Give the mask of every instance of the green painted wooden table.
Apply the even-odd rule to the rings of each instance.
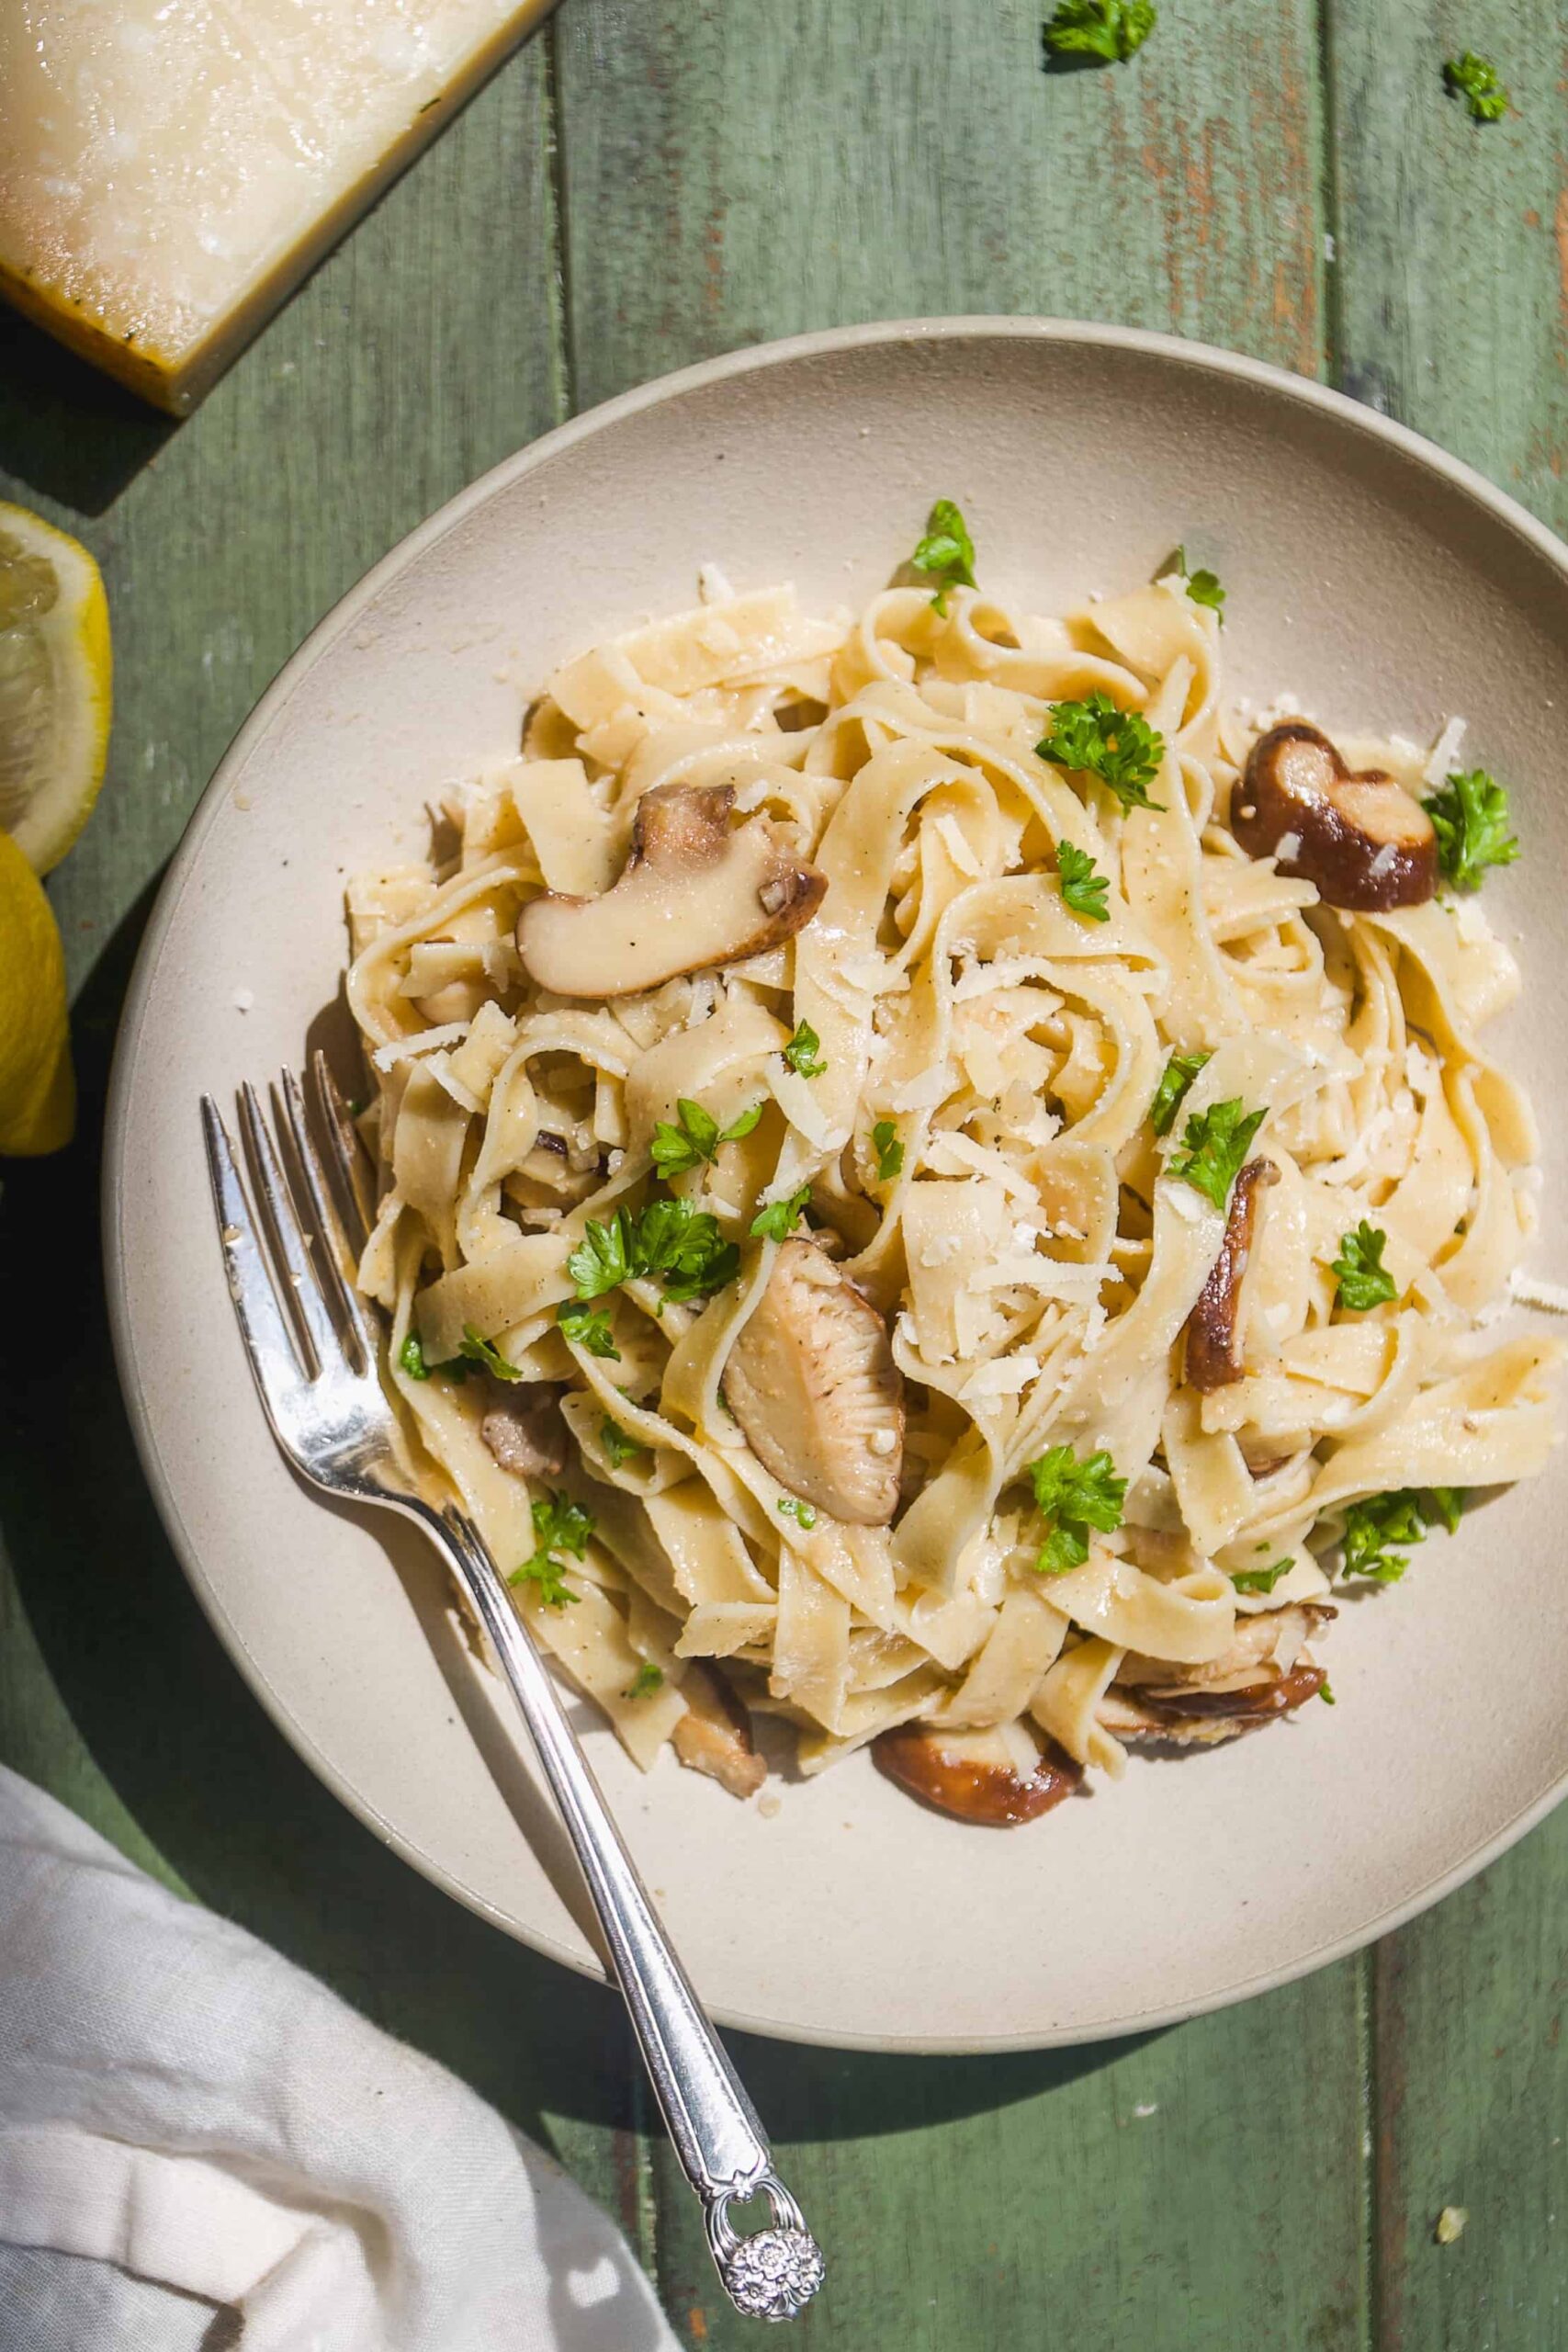
[[[1043,73],[1038,0],[570,0],[307,286],[192,421],[175,430],[134,408],[18,324],[0,323],[0,457],[9,489],[93,544],[109,581],[119,674],[112,772],[93,825],[52,886],[73,969],[85,1117],[63,1160],[7,1170],[0,1209],[0,1749],[152,1867],[317,1970],[368,2014],[448,2063],[559,2155],[624,2221],[688,2345],[737,2346],[756,2334],[716,2299],[694,2211],[650,2117],[616,2005],[461,1912],[378,1846],[296,1762],[239,1681],[185,1589],[140,1478],[110,1362],[94,1234],[101,1102],[118,1009],[158,876],[227,739],[289,651],[368,564],[459,485],[574,409],[709,352],[834,322],[927,312],[1049,311],[1175,329],[1327,378],[1465,456],[1560,529],[1568,528],[1568,0],[1161,0],[1158,33],[1126,68]],[[1250,2005],[1150,2039],[1046,2056],[918,2063],[744,2044],[739,2057],[832,2257],[829,2289],[798,2334],[817,2352],[1000,2352],[1053,2342],[1097,2352],[1551,2352],[1568,2346],[1568,2059],[1558,2032],[1568,1976],[1568,1812],[1438,1910],[1370,1953]],[[1441,60],[1461,45],[1495,54],[1518,101],[1506,123],[1481,130],[1441,94]],[[1470,2211],[1457,2245],[1433,2243],[1445,2203]]]

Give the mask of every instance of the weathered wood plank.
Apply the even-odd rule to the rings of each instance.
[[[570,341],[578,400],[584,405],[662,370],[751,341],[845,321],[939,312],[1051,312],[1176,329],[1316,373],[1321,360],[1322,232],[1314,10],[1309,0],[1279,0],[1266,10],[1200,0],[1163,0],[1157,33],[1130,65],[1108,71],[1043,72],[1040,0],[575,0],[558,17]]]
[[[1323,363],[1319,107],[1314,11],[1297,1],[1266,11],[1166,0],[1156,38],[1124,71],[1043,73],[1039,6],[1013,0],[869,0],[852,10],[812,0],[573,0],[558,18],[570,344],[576,396],[585,402],[718,349],[838,321],[934,311],[1033,311],[1111,318],[1208,336],[1314,374]],[[1233,2352],[1236,2345],[1343,2352],[1364,2342],[1362,2069],[1358,1968],[1351,1964],[1245,2009],[1131,2048],[983,2062],[887,2061],[745,2045],[744,2067],[794,2187],[831,2246],[831,2281],[800,2340],[838,2352],[975,2352],[1056,2339],[1160,2352]],[[739,2346],[750,2336],[718,2298],[690,2199],[667,2149],[658,2148],[660,2277],[671,2312],[691,2345]]]
[[[1568,525],[1568,191],[1562,138],[1568,19],[1555,0],[1474,0],[1462,12],[1392,0],[1373,7],[1334,0],[1329,50],[1339,124],[1333,318],[1337,376],[1347,388],[1469,459],[1560,530]],[[1389,2352],[1560,2352],[1568,2345],[1562,2235],[1568,2213],[1568,2061],[1560,2045],[1561,2007],[1568,1977],[1568,1823],[1559,1816],[1482,1879],[1379,1949],[1374,1990],[1373,2079],[1377,2106],[1377,2343]],[[1514,94],[1517,113],[1499,125],[1478,125],[1442,90],[1443,58],[1466,46],[1492,58]],[[1463,2238],[1439,2246],[1433,2225],[1445,2204],[1469,2209]]]
[[[195,418],[176,430],[144,414],[6,315],[0,326],[0,493],[40,508],[94,546],[108,581],[118,674],[111,772],[92,825],[52,886],[72,959],[84,1116],[77,1145],[58,1162],[8,1166],[0,1200],[0,1312],[28,1339],[27,1373],[0,1396],[0,1758],[51,1789],[148,1867],[254,1929],[388,2027],[456,2068],[524,2128],[536,2132],[646,2244],[641,2093],[619,2005],[458,1910],[353,1821],[282,1743],[217,1645],[168,1550],[137,1466],[110,1361],[96,1245],[97,1159],[103,1091],[114,1026],[153,883],[218,756],[267,681],[322,613],[385,548],[457,488],[564,413],[546,46],[537,40],[518,55],[270,327]]]

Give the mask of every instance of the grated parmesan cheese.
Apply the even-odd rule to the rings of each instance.
[[[372,1058],[377,1069],[384,1073],[401,1062],[461,1043],[467,1036],[469,1024],[464,1021],[440,1025],[391,1041],[376,1049]]]
[[[1392,871],[1397,860],[1397,850],[1395,844],[1387,842],[1376,852],[1368,870],[1370,880],[1381,880]]]
[[[736,592],[728,575],[717,563],[709,560],[699,563],[697,574],[698,593],[701,603],[705,605],[719,605],[735,602]]]
[[[1529,1275],[1516,1267],[1510,1278],[1510,1288],[1513,1298],[1520,1305],[1542,1312],[1568,1316],[1568,1287],[1542,1278]]]
[[[1301,835],[1293,831],[1281,836],[1276,845],[1274,854],[1278,863],[1292,862],[1300,856],[1303,844]]]
[[[1423,772],[1426,783],[1434,789],[1440,787],[1457,765],[1461,744],[1467,729],[1467,722],[1463,718],[1454,717],[1448,719],[1434,744]]]

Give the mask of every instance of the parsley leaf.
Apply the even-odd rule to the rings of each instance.
[[[1363,1218],[1358,1227],[1341,1237],[1340,1253],[1329,1268],[1337,1278],[1337,1305],[1358,1314],[1396,1298],[1396,1283],[1382,1263],[1387,1234]]]
[[[460,1383],[468,1378],[475,1365],[460,1356],[434,1364],[427,1363],[419,1336],[411,1329],[406,1335],[399,1354],[399,1364],[408,1377],[416,1381],[425,1381],[434,1374],[440,1374]]]
[[[470,1324],[465,1324],[459,1351],[460,1356],[487,1369],[497,1378],[508,1382],[516,1382],[524,1377],[523,1373],[505,1359],[492,1342],[481,1334]]]
[[[1445,879],[1458,891],[1472,892],[1479,888],[1483,872],[1490,867],[1509,865],[1518,857],[1518,842],[1507,831],[1511,820],[1507,790],[1483,770],[1450,773],[1444,786],[1422,801],[1437,833],[1439,865]]]
[[[1274,1587],[1291,1569],[1295,1563],[1287,1555],[1269,1566],[1234,1573],[1231,1579],[1236,1592],[1267,1594],[1271,1592]]]
[[[1172,1052],[1151,1102],[1148,1115],[1156,1136],[1163,1136],[1169,1131],[1179,1109],[1191,1085],[1211,1057],[1206,1050],[1189,1054]]]
[[[561,1551],[581,1559],[594,1525],[593,1516],[559,1490],[547,1490],[546,1497],[532,1503],[532,1517],[537,1545],[536,1551],[508,1576],[508,1583],[514,1586],[525,1581],[537,1585],[537,1598],[546,1606],[558,1609],[581,1598],[566,1584],[564,1565],[553,1555]]]
[[[905,1157],[905,1147],[898,1138],[895,1123],[890,1118],[874,1123],[872,1132],[872,1146],[877,1156],[877,1178],[880,1182],[892,1182],[901,1172]]]
[[[1082,701],[1063,701],[1049,707],[1049,733],[1035,746],[1039,757],[1072,772],[1091,774],[1115,795],[1123,807],[1164,808],[1148,799],[1147,786],[1156,775],[1165,751],[1164,739],[1140,713],[1121,711],[1109,695],[1097,690]]]
[[[1068,1444],[1055,1446],[1026,1467],[1047,1536],[1034,1565],[1037,1574],[1057,1576],[1083,1564],[1089,1557],[1088,1532],[1090,1527],[1108,1533],[1119,1526],[1128,1482],[1115,1476],[1113,1460],[1107,1451],[1096,1451],[1080,1464]]]
[[[794,1519],[802,1530],[808,1532],[816,1526],[818,1514],[814,1506],[793,1496],[780,1496],[776,1507],[782,1515]]]
[[[1223,610],[1226,598],[1226,592],[1213,570],[1201,569],[1188,575],[1186,589],[1188,598],[1201,606],[1214,610],[1223,618]]]
[[[1423,1510],[1430,1523],[1434,1519],[1441,1521],[1450,1535],[1457,1532],[1462,1513],[1467,1490],[1461,1487],[1436,1487],[1426,1491],[1432,1507],[1428,1513],[1424,1501]]]
[[[798,1221],[810,1197],[811,1186],[809,1181],[788,1197],[769,1204],[758,1211],[750,1227],[750,1235],[781,1243],[786,1239]]]
[[[612,1466],[619,1468],[634,1456],[651,1451],[641,1441],[633,1437],[607,1415],[601,1423],[600,1439],[604,1453]]]
[[[1106,900],[1110,878],[1098,872],[1093,857],[1069,841],[1058,840],[1055,850],[1063,903],[1085,919],[1104,922],[1111,919]]]
[[[682,1302],[713,1293],[734,1276],[739,1265],[738,1246],[726,1240],[715,1216],[681,1199],[654,1199],[639,1214],[633,1235],[633,1272],[659,1276],[670,1299]]]
[[[666,1179],[703,1163],[716,1161],[719,1146],[750,1134],[761,1119],[762,1104],[759,1102],[722,1130],[708,1112],[699,1103],[684,1098],[677,1100],[678,1126],[661,1121],[655,1125],[651,1146],[652,1157],[661,1177]]]
[[[946,616],[948,590],[956,585],[975,586],[975,548],[960,509],[953,501],[942,499],[934,503],[928,519],[926,533],[919,542],[911,559],[912,568],[934,577],[939,583],[931,604],[938,614]]]
[[[662,1687],[664,1680],[662,1669],[653,1661],[645,1659],[639,1666],[632,1682],[622,1693],[623,1698],[628,1700],[639,1700],[654,1694]]]
[[[1056,53],[1093,55],[1112,62],[1129,60],[1155,28],[1158,13],[1151,0],[1060,0],[1043,34],[1046,47]]]
[[[1332,1706],[1337,1704],[1337,1699],[1328,1680],[1325,1677],[1319,1689],[1318,1696],[1325,1703]]]
[[[1377,1495],[1350,1505],[1346,1515],[1342,1575],[1365,1577],[1385,1585],[1401,1579],[1409,1566],[1408,1554],[1391,1548],[1396,1545],[1414,1545],[1425,1541],[1426,1527],[1416,1490],[1404,1489]]]
[[[1180,1146],[1169,1157],[1167,1172],[1198,1189],[1223,1212],[1226,1207],[1231,1188],[1247,1157],[1247,1149],[1266,1114],[1264,1109],[1247,1114],[1240,1099],[1213,1104],[1207,1111],[1188,1119]]]
[[[580,1302],[564,1302],[557,1309],[558,1322],[566,1340],[595,1358],[620,1362],[620,1352],[615,1344],[608,1311],[604,1308],[592,1308]]]
[[[608,1225],[588,1220],[582,1238],[567,1259],[567,1272],[572,1276],[579,1300],[596,1297],[626,1282],[631,1276],[633,1247],[631,1225],[626,1209],[617,1207]]]
[[[820,1037],[808,1023],[802,1020],[783,1049],[783,1058],[791,1069],[803,1077],[811,1078],[821,1074],[827,1068],[826,1060],[819,1054]]]
[[[1472,118],[1478,121],[1495,121],[1509,113],[1510,96],[1492,62],[1467,50],[1457,58],[1450,58],[1443,66],[1443,77],[1450,95],[1465,98]]]

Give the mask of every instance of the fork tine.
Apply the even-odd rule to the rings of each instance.
[[[374,1225],[374,1208],[365,1182],[363,1148],[324,1053],[318,1047],[311,1057],[310,1075],[322,1129],[328,1137],[344,1197],[358,1220],[358,1233],[349,1232],[350,1248],[356,1253],[361,1250]]]
[[[299,1084],[292,1069],[286,1068],[281,1074],[281,1092],[288,1125],[321,1243],[320,1272],[338,1312],[358,1344],[361,1370],[369,1370],[377,1362],[377,1343],[367,1309],[354,1284],[346,1236],[310,1131]]]
[[[200,1106],[213,1201],[218,1220],[229,1288],[254,1377],[275,1430],[279,1410],[302,1385],[299,1349],[276,1293],[265,1254],[261,1245],[231,1139],[212,1098],[203,1095]]]
[[[313,1353],[316,1372],[323,1372],[343,1362],[343,1343],[323,1295],[321,1274],[303,1232],[254,1087],[248,1080],[241,1090],[241,1122],[254,1176],[268,1239],[276,1262],[280,1262],[287,1275],[288,1295]]]

